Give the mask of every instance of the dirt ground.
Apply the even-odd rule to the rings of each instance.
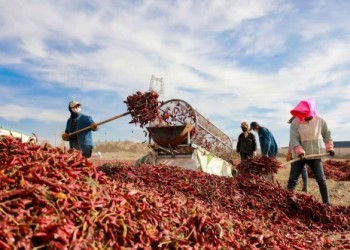
[[[350,206],[350,181],[344,181],[340,182],[328,179],[327,183],[329,191],[329,195],[330,201],[332,205],[337,205]],[[101,157],[94,155],[90,161],[96,162],[107,161],[114,161],[118,160],[134,162],[138,159],[147,154],[147,147],[143,150],[138,150],[138,152],[133,152],[129,150],[124,151],[110,152],[103,152]],[[275,176],[275,178],[282,187],[286,187],[289,176],[290,168],[290,164],[282,168]],[[321,202],[321,197],[317,183],[314,178],[309,178],[308,189],[308,194],[316,197]],[[302,181],[300,177],[296,191],[301,193],[302,185]],[[286,163],[284,157],[279,157],[278,160],[283,163]],[[324,158],[325,161],[328,158]]]

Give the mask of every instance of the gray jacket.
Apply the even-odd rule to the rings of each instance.
[[[292,149],[297,146],[301,145],[305,151],[305,155],[318,154],[325,153],[323,143],[325,143],[332,140],[331,136],[331,132],[328,127],[326,122],[319,116],[315,116],[313,119],[307,122],[302,122],[298,119],[294,119],[290,127],[290,145]],[[293,149],[292,152],[292,157],[294,158],[298,157]]]

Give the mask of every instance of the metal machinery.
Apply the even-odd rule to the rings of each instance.
[[[190,105],[189,103],[179,99],[172,99],[163,103],[160,107],[160,116],[147,127],[149,135],[150,145],[152,139],[155,143],[153,147],[157,152],[159,157],[176,157],[180,155],[191,155],[196,148],[201,148],[210,153],[226,161],[231,159],[233,151],[232,142],[229,136],[224,133]]]

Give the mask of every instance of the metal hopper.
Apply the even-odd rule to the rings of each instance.
[[[223,132],[196,110],[188,103],[179,99],[172,99],[163,103],[159,108],[159,118],[151,122],[147,129],[150,137],[158,145],[166,149],[171,149],[172,154],[177,151],[183,151],[176,149],[183,145],[192,145],[199,146],[205,149],[219,157],[225,160],[230,160],[233,152],[231,138]]]
[[[161,146],[174,148],[181,144],[189,144],[190,142],[190,138],[189,134],[193,127],[191,124],[186,124],[184,125],[173,126],[157,127],[148,127],[147,129],[154,142]]]

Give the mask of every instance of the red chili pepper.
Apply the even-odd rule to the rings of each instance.
[[[12,248],[7,244],[1,240],[0,241],[0,245],[1,249],[7,250],[11,250]]]
[[[18,198],[19,197],[23,197],[33,192],[34,190],[34,188],[24,188],[20,189],[17,189],[6,192],[4,191],[0,191],[0,201],[2,201],[6,199],[9,199],[14,197]]]
[[[57,241],[53,240],[51,242],[50,240],[49,246],[54,247],[54,249],[61,250],[68,250],[68,247]]]
[[[11,177],[6,176],[0,172],[0,180],[5,182],[9,184],[14,184],[16,182],[15,179],[9,178]]]

